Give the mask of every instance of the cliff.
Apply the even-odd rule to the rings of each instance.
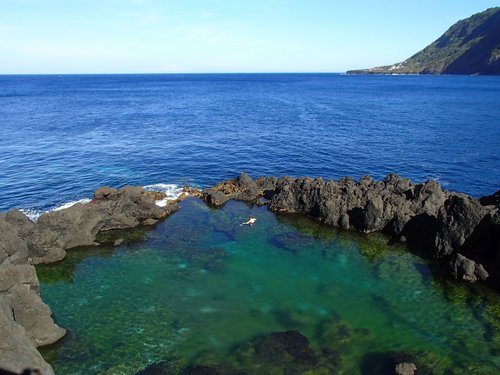
[[[458,22],[452,26],[438,39],[428,46],[405,61],[391,65],[365,69],[348,71],[347,74],[444,74],[467,75],[500,75],[500,7],[494,7]]]

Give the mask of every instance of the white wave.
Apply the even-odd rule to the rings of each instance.
[[[56,211],[59,211],[70,207],[78,203],[86,204],[87,203],[91,201],[91,199],[86,198],[78,200],[72,201],[71,201],[55,207],[48,210],[41,210],[29,208],[24,209],[20,209],[20,211],[24,213],[31,221],[36,222],[41,215],[45,213]]]
[[[144,189],[149,191],[162,192],[166,194],[166,196],[164,199],[158,200],[154,203],[161,207],[165,207],[168,203],[170,201],[177,199],[183,192],[183,188],[175,184],[171,184],[159,183],[155,184],[143,186]]]
[[[36,222],[39,217],[45,212],[49,212],[48,211],[44,211],[33,209],[29,209],[22,209],[18,210],[20,211],[26,215],[31,221]]]
[[[176,199],[183,193],[183,189],[180,185],[172,184],[159,183],[155,184],[143,186],[143,188],[149,191],[162,192],[166,194],[165,198],[154,202],[161,207],[165,207],[168,203],[168,202]],[[69,208],[78,203],[84,204],[88,203],[92,200],[88,198],[84,198],[77,200],[71,201],[54,207],[47,210],[42,210],[31,208],[20,209],[28,218],[34,222],[36,222],[41,215],[48,212],[58,211]]]
[[[92,199],[86,198],[78,200],[68,202],[49,211],[59,211],[73,206],[78,203],[80,203],[85,204],[90,202],[91,200]]]

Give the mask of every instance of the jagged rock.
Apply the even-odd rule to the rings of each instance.
[[[229,200],[232,199],[243,201],[252,201],[263,195],[262,190],[250,176],[246,173],[242,173],[235,179],[231,179],[220,183],[209,189],[205,189],[202,193],[203,199],[208,203],[215,206],[221,206]]]
[[[458,253],[454,253],[450,261],[450,265],[452,273],[456,279],[459,279],[467,281],[474,282],[480,280],[484,281],[488,278],[488,274],[482,265],[475,262],[469,259]]]
[[[221,191],[216,190],[212,189],[207,189],[203,191],[203,199],[209,204],[215,206],[221,206],[231,199],[231,197],[230,196],[225,194]]]
[[[15,227],[16,233],[25,240],[28,256],[33,264],[50,263],[63,259],[68,249],[81,246],[95,245],[96,236],[99,231],[130,228],[141,224],[150,225],[178,209],[178,205],[168,205],[164,207],[160,207],[155,204],[155,196],[139,187],[125,187],[121,189],[115,189],[104,187],[97,190],[92,201],[87,204],[78,203],[66,209],[42,214],[36,223],[32,223],[22,218],[23,214],[19,212],[9,212],[6,217],[10,225]]]
[[[489,211],[476,200],[470,197],[460,194],[452,193],[448,198],[440,209],[437,218],[437,230],[434,247],[438,256],[447,255],[460,248],[470,236],[479,223]]]

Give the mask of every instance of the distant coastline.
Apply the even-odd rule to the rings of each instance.
[[[419,74],[480,75],[500,75],[500,7],[495,7],[474,15],[453,25],[438,39],[418,53],[402,62],[391,65],[372,68],[346,71],[346,74],[352,75],[363,74],[381,74],[385,75],[402,74]]]

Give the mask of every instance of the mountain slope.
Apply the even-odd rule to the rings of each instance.
[[[500,75],[500,7],[494,7],[458,22],[448,29],[441,37],[425,48],[403,62],[392,65],[367,69],[348,71],[347,74],[460,74],[469,75],[473,74],[492,75]]]

